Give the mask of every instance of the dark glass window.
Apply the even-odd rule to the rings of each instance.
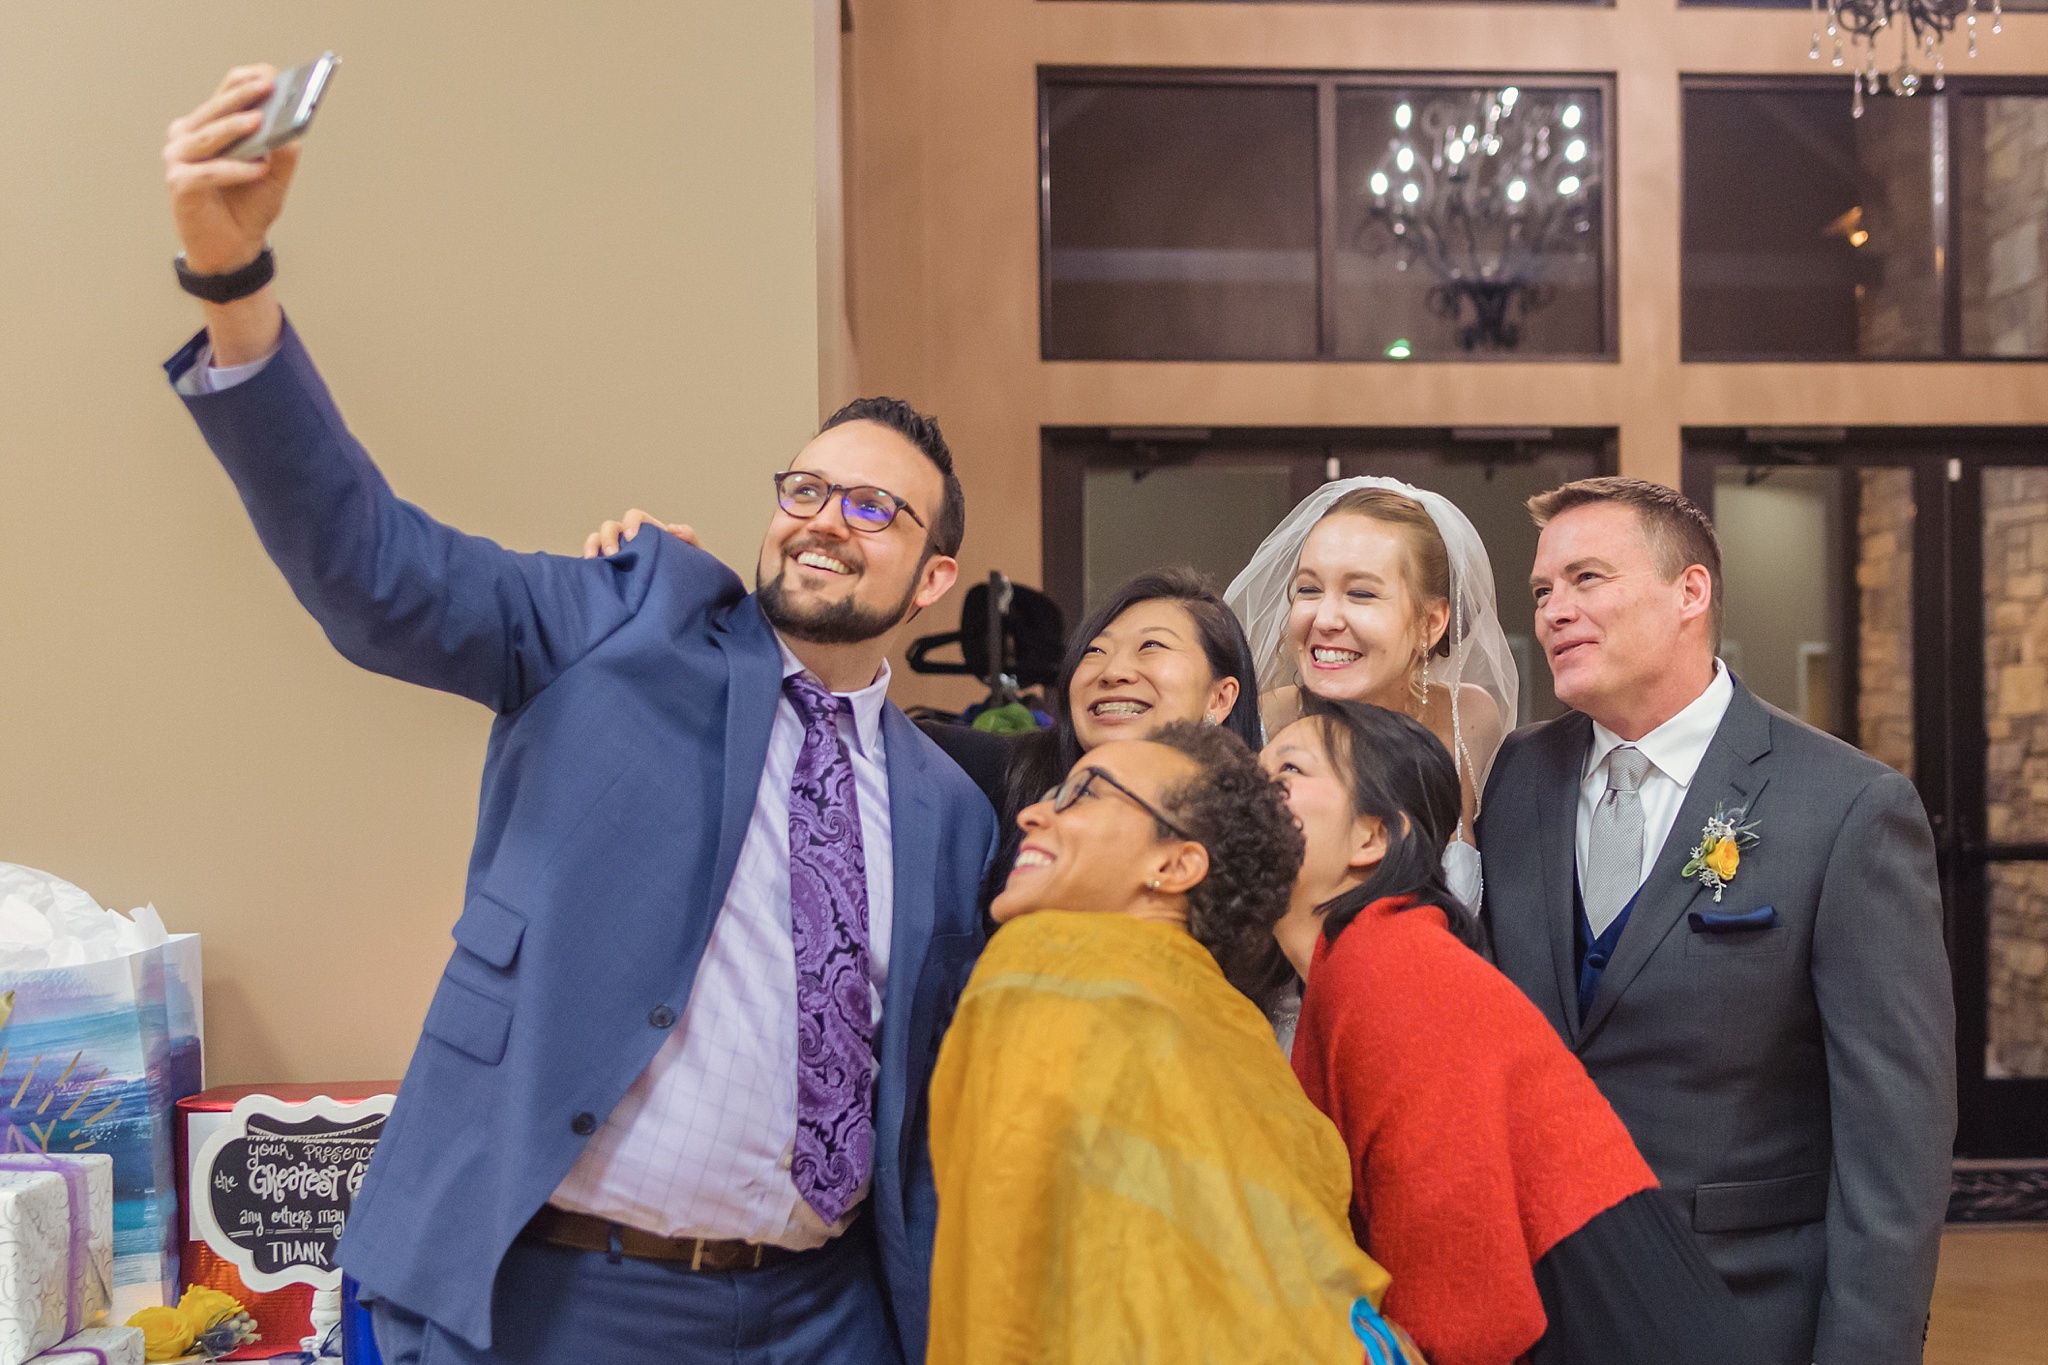
[[[1555,356],[1605,352],[1602,92],[1592,88],[1525,88],[1509,84],[1491,87],[1346,87],[1337,91],[1337,242],[1334,302],[1335,352],[1345,359],[1408,355],[1439,359],[1481,350]]]
[[[1870,96],[1856,116],[1847,81],[1691,81],[1684,94],[1683,345],[1687,360],[1975,358],[2048,355],[2048,246],[2041,229],[2048,207],[2048,82],[2033,92],[2002,82],[1950,80],[1944,92],[1913,97]]]
[[[1454,359],[1480,355],[1550,358],[1612,357],[1607,85],[1591,81],[1083,70],[1048,72],[1043,79],[1043,356],[1056,360],[1173,360]]]
[[[1119,84],[1051,85],[1045,99],[1048,181],[1048,324],[1044,349],[1048,359],[1310,359],[1318,351],[1316,93],[1311,86]]]

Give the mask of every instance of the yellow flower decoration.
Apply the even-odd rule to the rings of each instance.
[[[204,1285],[193,1285],[187,1289],[176,1310],[189,1325],[195,1338],[220,1322],[244,1311],[244,1306],[231,1295]]]
[[[1680,875],[1687,879],[1697,879],[1702,886],[1712,891],[1714,902],[1720,903],[1724,891],[1738,872],[1742,849],[1758,843],[1757,822],[1746,819],[1746,807],[1737,807],[1731,810],[1717,804]]]
[[[140,1329],[144,1335],[145,1358],[149,1363],[176,1360],[189,1352],[197,1336],[186,1316],[177,1308],[154,1306],[139,1310],[127,1322],[127,1326]]]

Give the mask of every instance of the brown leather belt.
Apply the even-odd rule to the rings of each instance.
[[[581,1250],[612,1253],[636,1259],[683,1264],[693,1271],[720,1273],[746,1271],[789,1263],[814,1253],[742,1241],[664,1237],[588,1215],[572,1212],[549,1205],[542,1207],[521,1233],[521,1240]]]

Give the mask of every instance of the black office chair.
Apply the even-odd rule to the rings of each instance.
[[[991,694],[983,707],[1005,705],[1018,700],[1021,689],[1056,683],[1065,648],[1065,621],[1059,605],[1040,591],[1014,583],[1000,572],[991,572],[987,583],[974,586],[964,596],[959,630],[917,638],[907,653],[910,669],[923,674],[973,676],[985,681]],[[961,655],[959,662],[932,658],[938,651],[957,645]]]

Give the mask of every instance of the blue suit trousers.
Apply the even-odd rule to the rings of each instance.
[[[861,1218],[847,1234],[797,1262],[738,1273],[693,1272],[685,1264],[623,1259],[614,1264],[606,1253],[518,1242],[507,1253],[497,1276],[492,1348],[481,1351],[417,1315],[382,1300],[370,1306],[384,1365],[715,1365],[904,1365],[885,1302],[885,1291],[870,1218]]]

